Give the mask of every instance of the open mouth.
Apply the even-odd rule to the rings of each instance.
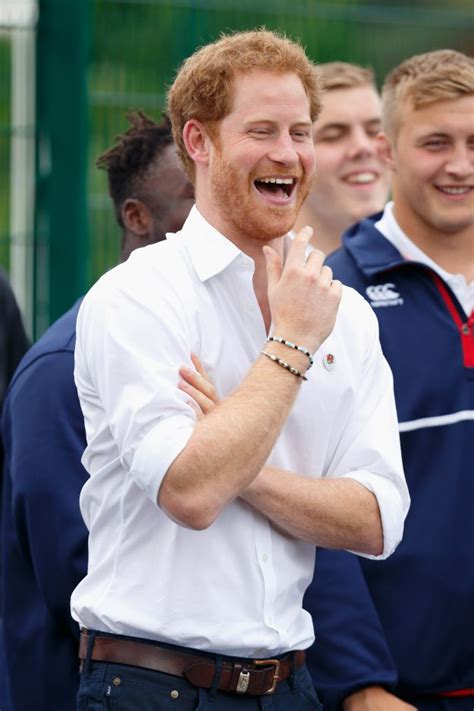
[[[279,201],[287,201],[292,195],[297,181],[296,178],[290,177],[286,178],[274,177],[270,177],[266,178],[260,178],[255,180],[254,183],[256,190],[267,198]]]

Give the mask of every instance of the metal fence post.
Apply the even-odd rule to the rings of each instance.
[[[36,168],[37,184],[35,218],[35,272],[34,279],[35,309],[34,332],[37,338],[50,323],[65,311],[86,288],[87,258],[86,168],[87,154],[87,70],[89,29],[88,24],[89,0],[40,0],[37,40],[37,85],[36,108],[37,142]]]

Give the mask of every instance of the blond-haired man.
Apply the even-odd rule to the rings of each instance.
[[[105,696],[115,709],[144,711],[164,709],[295,709],[320,708],[304,663],[304,649],[313,642],[313,622],[300,603],[313,572],[314,544],[353,549],[372,557],[387,557],[400,539],[408,499],[399,454],[391,376],[378,344],[375,316],[356,292],[344,292],[315,250],[306,258],[310,229],[302,230],[291,243],[281,236],[292,228],[315,172],[312,126],[319,110],[320,94],[316,70],[299,45],[265,30],[231,35],[201,49],[184,63],[169,93],[169,109],[178,150],[195,185],[196,204],[178,237],[134,253],[127,263],[106,274],[85,298],[78,319],[75,375],[89,442],[82,461],[91,475],[81,495],[81,508],[90,532],[88,573],[71,598],[74,618],[84,627],[80,652],[83,663],[79,708]],[[215,383],[221,403],[205,418],[198,420],[186,394],[178,386],[180,364],[192,366],[191,353],[198,354]]]
[[[314,228],[312,242],[327,255],[339,247],[342,234],[348,227],[361,219],[382,210],[387,199],[389,186],[389,169],[377,154],[376,137],[381,128],[381,101],[375,82],[373,71],[369,68],[344,62],[330,62],[318,66],[325,89],[321,111],[315,123],[314,134],[316,153],[316,175],[312,189],[302,208],[296,224],[296,229],[308,224]]]
[[[368,560],[361,563],[398,671],[399,680],[393,694],[375,687],[346,700],[346,711],[362,709],[405,710],[406,703],[424,711],[472,711],[474,680],[473,610],[474,588],[474,537],[472,455],[474,427],[474,59],[456,51],[441,50],[409,58],[387,76],[382,92],[384,136],[379,137],[381,152],[393,175],[393,199],[381,216],[362,221],[345,233],[342,249],[327,260],[336,275],[364,295],[372,305],[379,320],[381,344],[393,371],[403,458],[413,503],[403,542],[390,560],[374,566]]]

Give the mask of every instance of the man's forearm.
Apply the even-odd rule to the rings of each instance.
[[[241,498],[256,508],[274,523],[278,528],[295,537],[325,548],[348,549],[371,555],[380,555],[383,551],[383,533],[379,509],[376,498],[372,493],[360,484],[350,479],[311,478],[269,467],[265,467],[248,488],[241,494]]]
[[[195,528],[205,528],[213,521],[223,507],[249,486],[266,461],[287,418],[302,382],[299,378],[261,356],[251,368],[243,383],[234,393],[224,400],[206,417],[199,421],[189,442],[168,470],[159,492],[159,505],[179,523]],[[305,368],[305,356],[296,353],[292,360],[296,367]],[[283,345],[271,344],[272,350],[282,356]]]

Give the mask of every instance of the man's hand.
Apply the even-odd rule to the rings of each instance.
[[[375,686],[362,689],[349,696],[344,700],[343,705],[344,711],[417,711],[417,708],[401,700],[381,687]]]
[[[333,329],[342,293],[342,286],[340,282],[332,279],[332,272],[329,267],[323,266],[324,254],[318,250],[314,250],[306,260],[306,250],[313,231],[310,227],[305,227],[295,236],[284,265],[279,255],[267,245],[262,249],[266,258],[269,302],[275,334],[307,348],[312,352],[316,351]]]
[[[178,386],[181,390],[190,396],[189,403],[196,413],[198,420],[211,412],[219,402],[214,386],[211,380],[197,355],[191,352],[191,358],[192,362],[195,367],[195,371],[184,366],[179,367],[180,380]]]

